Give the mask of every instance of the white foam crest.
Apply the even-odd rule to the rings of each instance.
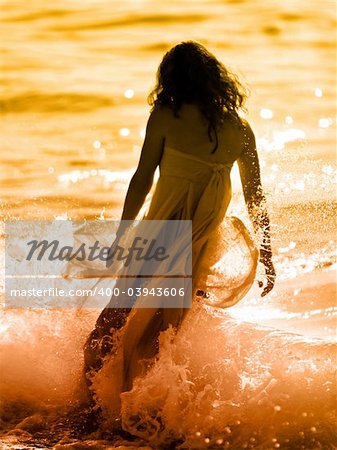
[[[188,315],[175,338],[172,329],[162,334],[160,340],[160,350],[157,361],[143,378],[136,379],[132,391],[122,394],[122,415],[124,427],[135,435],[145,439],[155,448],[176,439],[184,440],[183,448],[214,448],[216,440],[230,441],[231,448],[242,448],[252,437],[266,448],[279,432],[288,435],[284,422],[292,423],[305,412],[314,416],[331,395],[331,381],[333,377],[333,347],[321,341],[241,322],[222,312],[211,314],[198,304]],[[100,401],[108,428],[113,419],[109,405],[114,385],[107,373],[97,375],[98,394],[108,395]],[[282,410],[282,422],[277,416]],[[112,364],[111,356],[107,361],[108,366]],[[312,427],[316,419],[309,420]],[[306,401],[310,397],[310,406]],[[326,416],[327,424],[331,420]]]
[[[73,171],[61,174],[57,178],[58,182],[63,185],[68,186],[71,184],[75,184],[79,182],[93,178],[101,178],[104,183],[109,185],[115,182],[125,182],[129,180],[133,172],[132,170],[118,171],[111,171],[104,169],[92,169],[90,170],[73,170]]]

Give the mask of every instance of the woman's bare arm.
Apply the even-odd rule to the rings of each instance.
[[[161,159],[165,139],[163,121],[163,115],[161,110],[154,110],[149,117],[146,129],[146,133],[138,166],[130,182],[127,193],[122,214],[121,220],[134,220],[139,212],[152,185],[155,171]],[[123,227],[120,227],[119,234],[123,232]]]
[[[260,172],[260,168],[254,133],[247,122],[245,124],[245,131],[244,148],[238,160],[238,163],[243,190],[244,196],[248,211],[250,217],[256,232],[262,232],[262,240],[260,252],[260,261],[264,264],[267,277],[267,284],[262,292],[262,296],[266,295],[273,288],[275,280],[275,270],[272,261],[272,253],[270,239],[270,222],[268,212],[266,206],[266,201],[262,186]]]

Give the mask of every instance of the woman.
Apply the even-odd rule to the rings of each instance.
[[[263,232],[260,260],[264,265],[268,281],[262,292],[263,297],[273,288],[275,278],[270,241],[268,216],[261,184],[259,162],[253,133],[248,123],[239,117],[238,112],[243,105],[245,97],[240,83],[219,61],[200,44],[190,41],[179,44],[166,53],[158,69],[156,86],[148,99],[153,107],[147,124],[146,135],[137,169],[129,185],[121,220],[135,220],[152,185],[155,169],[160,166],[160,177],[145,219],[149,220],[192,219],[193,260],[192,265],[193,289],[197,289],[198,270],[207,242],[224,218],[231,196],[230,171],[234,161],[238,162],[246,204],[255,229]],[[117,351],[113,348],[111,335],[118,332],[122,335],[121,342],[123,367],[121,391],[130,390],[135,376],[142,374],[141,360],[153,357],[156,352],[159,333],[169,326],[178,327],[186,311],[182,308],[151,309],[147,308],[112,308],[106,307],[98,319],[94,330],[89,337],[85,349],[85,369],[87,374],[97,371],[102,367],[102,361],[105,355]],[[117,239],[124,233],[121,227],[117,234]]]

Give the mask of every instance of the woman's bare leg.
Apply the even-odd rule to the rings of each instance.
[[[123,327],[132,308],[112,308],[106,307],[97,319],[94,330],[90,334],[84,346],[84,370],[86,374],[92,370],[97,371],[102,367],[102,361],[105,356],[113,351],[113,342],[112,337],[113,333]]]

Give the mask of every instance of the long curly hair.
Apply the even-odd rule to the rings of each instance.
[[[229,72],[223,64],[201,44],[193,41],[185,41],[172,48],[165,54],[157,72],[157,79],[156,84],[148,98],[149,104],[154,108],[158,106],[167,106],[171,108],[175,116],[179,118],[179,111],[183,103],[196,103],[208,122],[208,135],[211,142],[216,141],[212,153],[216,151],[218,144],[218,137],[217,132],[226,117],[233,118],[236,122],[241,123],[238,112],[242,109],[246,98],[246,91],[235,75]]]

